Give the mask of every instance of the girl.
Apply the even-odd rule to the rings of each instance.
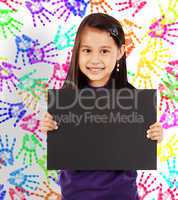
[[[80,88],[88,87],[93,89],[102,88],[135,88],[127,82],[127,78],[125,44],[124,32],[120,23],[114,18],[108,15],[101,13],[94,13],[96,14],[91,14],[84,18],[80,25],[76,36],[69,72],[63,87],[71,87],[71,83]],[[126,171],[122,170],[114,171],[77,171],[61,170],[61,184],[62,200],[138,200],[138,196],[136,184],[137,172],[135,171]],[[163,131],[160,123],[156,122],[150,126],[146,136],[152,140],[157,140],[159,143],[162,139]],[[58,128],[56,123],[53,119],[52,115],[46,113],[44,118],[41,122],[41,131],[50,131]]]

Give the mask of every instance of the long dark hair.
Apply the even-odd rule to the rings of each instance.
[[[113,17],[103,13],[96,13],[88,15],[84,18],[79,27],[77,32],[73,49],[72,56],[68,73],[66,79],[64,83],[63,88],[69,87],[69,88],[74,85],[78,88],[83,88],[86,84],[87,86],[88,79],[81,71],[79,67],[78,61],[78,57],[81,38],[81,34],[83,30],[86,26],[99,29],[105,31],[109,32],[119,48],[123,45],[125,45],[125,37],[123,29],[120,23],[114,18]],[[118,88],[124,87],[127,83],[127,75],[126,60],[126,56],[125,52],[123,56],[119,61],[119,71],[116,70],[117,66],[117,62],[111,74],[111,76],[109,82],[111,85],[111,82],[115,81],[115,87]]]

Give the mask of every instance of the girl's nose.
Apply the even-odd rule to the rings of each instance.
[[[100,60],[98,55],[92,55],[91,62],[92,64],[96,64],[95,65],[100,63]]]

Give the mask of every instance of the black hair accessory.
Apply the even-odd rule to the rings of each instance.
[[[113,28],[109,28],[108,30],[111,36],[112,36],[118,41],[119,41],[120,46],[121,45],[121,41],[119,35],[118,29],[115,27],[111,27]]]

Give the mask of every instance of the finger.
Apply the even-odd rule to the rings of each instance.
[[[158,136],[155,136],[150,138],[151,140],[155,140],[160,141],[162,139]]]
[[[53,123],[49,122],[45,122],[45,123],[40,126],[43,127],[48,127],[50,129],[56,129],[57,127],[58,126]]]
[[[158,127],[162,127],[161,123],[159,122],[155,122],[155,123],[149,126],[149,128]]]
[[[41,127],[40,131],[42,132],[46,132],[45,133],[49,131],[53,131],[54,129],[47,127],[43,126],[45,127]]]
[[[44,116],[45,118],[49,119],[53,119],[53,116],[48,112],[46,112]]]
[[[153,128],[152,128],[148,130],[147,131],[148,134],[156,132],[160,132],[161,134],[162,130],[160,128],[156,127],[155,127]]]

